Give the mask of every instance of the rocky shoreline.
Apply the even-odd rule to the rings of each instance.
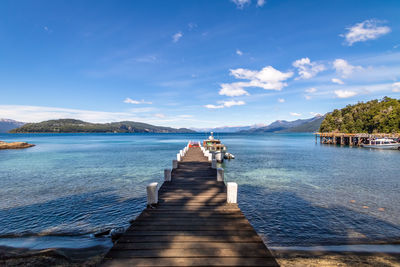
[[[34,144],[30,144],[25,142],[13,142],[7,143],[9,142],[0,141],[0,150],[3,149],[22,149],[31,147],[35,146]]]
[[[98,266],[108,249],[107,247],[98,246],[81,249],[60,249],[54,248],[39,250],[32,250],[24,248],[16,248],[4,246],[0,246],[0,266],[51,266],[74,267],[84,267]]]

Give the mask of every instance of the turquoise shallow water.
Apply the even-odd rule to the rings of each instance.
[[[315,144],[313,134],[274,134],[260,135],[220,134],[219,136],[237,159],[223,163],[226,180],[239,183],[239,205],[255,228],[271,246],[339,245],[355,243],[394,242],[400,240],[400,177],[399,173],[400,151],[382,151]],[[46,241],[54,246],[49,237],[87,237],[92,245],[98,241],[89,235],[101,229],[128,225],[128,221],[140,213],[145,206],[145,185],[152,181],[162,182],[163,169],[171,166],[171,161],[188,140],[202,140],[207,136],[203,134],[25,134],[18,135],[0,134],[0,140],[11,141],[27,141],[37,145],[30,149],[0,151],[0,245],[13,245],[13,237],[24,236],[16,244],[20,246],[23,239],[42,241],[40,247],[46,247]],[[104,244],[104,239],[98,239],[99,244]]]

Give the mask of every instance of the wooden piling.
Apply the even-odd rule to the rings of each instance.
[[[314,133],[316,137],[319,136],[321,144],[335,144],[354,146],[360,146],[364,143],[368,143],[372,140],[378,138],[382,138],[386,137],[392,139],[400,139],[400,133],[387,134],[379,133],[370,134],[362,133],[338,133],[334,132],[328,133],[321,133],[317,132],[319,133]]]

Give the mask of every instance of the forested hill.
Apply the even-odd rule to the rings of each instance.
[[[190,133],[194,131],[185,128],[175,129],[175,128],[156,126],[138,122],[127,121],[108,123],[101,124],[99,123],[92,123],[71,119],[61,119],[57,120],[51,120],[38,123],[29,123],[10,131],[12,133],[147,133]]]
[[[327,114],[321,125],[320,130],[322,132],[332,132],[355,133],[389,133],[400,132],[400,100],[386,97],[381,100],[373,100],[365,103],[361,102],[354,105],[349,105],[342,109],[336,109],[331,113]]]

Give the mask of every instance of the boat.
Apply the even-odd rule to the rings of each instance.
[[[218,139],[215,139],[213,135],[213,132],[211,132],[211,134],[207,139],[203,141],[203,147],[210,152],[215,155],[215,160],[216,158],[217,162],[223,162],[223,160],[227,151],[227,147],[221,143],[222,142]]]
[[[362,144],[362,146],[366,148],[383,149],[389,149],[400,150],[400,143],[395,141],[395,140],[387,138],[380,138],[378,139],[372,140],[367,144]]]
[[[231,159],[235,159],[235,156],[233,154],[226,152],[224,156],[224,158],[230,160]]]

